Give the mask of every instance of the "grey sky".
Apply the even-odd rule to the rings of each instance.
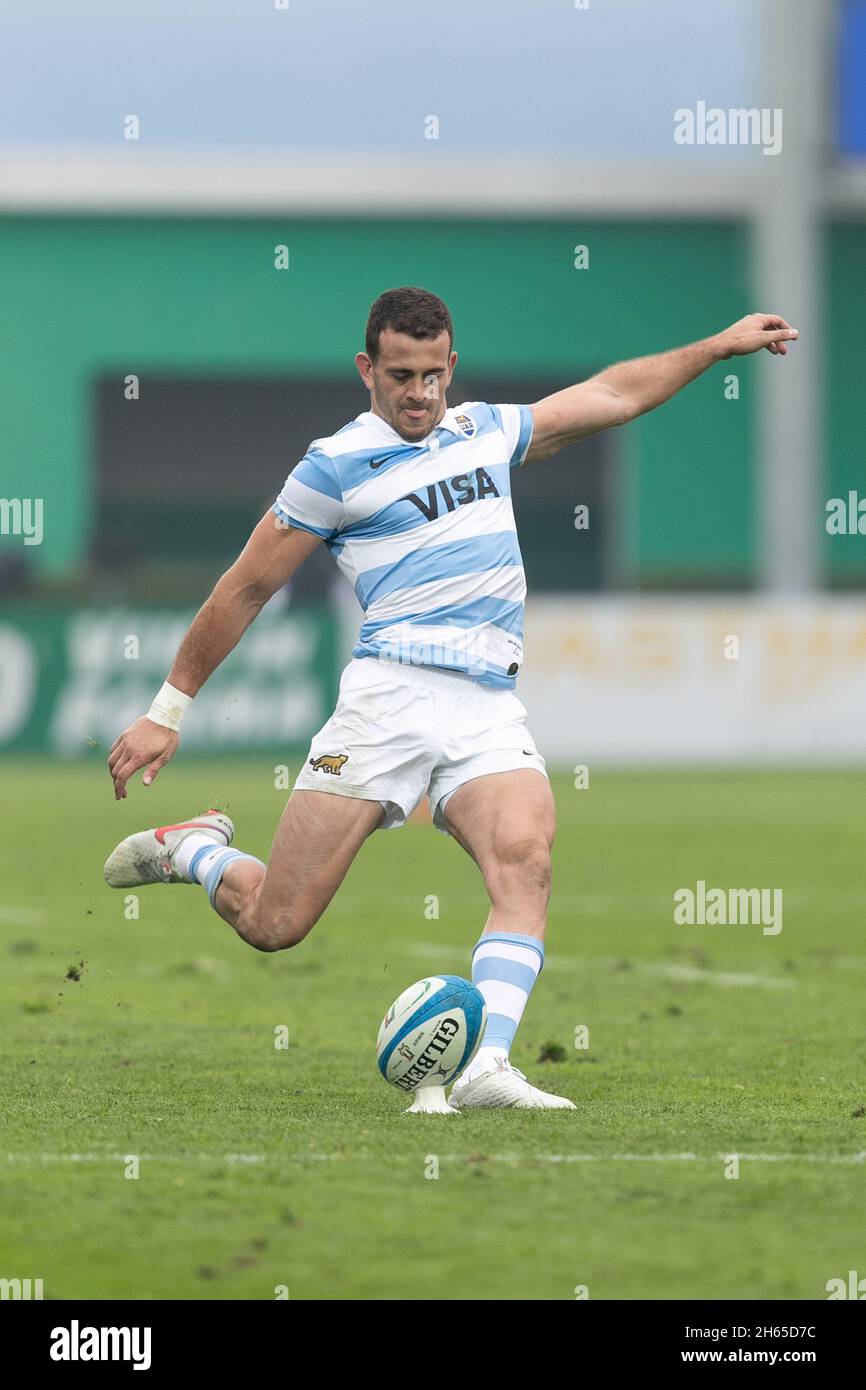
[[[353,148],[433,155],[422,134],[425,115],[439,116],[441,152],[524,150],[584,156],[676,155],[671,136],[674,109],[702,100],[724,107],[761,104],[757,0],[592,0],[589,11],[577,11],[572,0],[359,0],[291,0],[288,13],[264,0],[0,0],[0,144],[51,147],[111,146],[122,141],[122,118],[132,112],[140,118],[142,147],[208,151]]]

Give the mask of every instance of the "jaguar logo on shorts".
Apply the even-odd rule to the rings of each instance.
[[[342,754],[340,755],[322,755],[316,758],[310,758],[309,763],[313,770],[336,776],[341,775],[342,766],[348,761],[348,755]]]
[[[476,432],[477,426],[476,421],[470,417],[464,414],[455,416],[455,423],[463,434],[468,438],[473,437]]]

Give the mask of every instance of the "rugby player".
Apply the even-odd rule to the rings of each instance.
[[[178,748],[180,724],[195,696],[273,594],[284,585],[313,550],[324,544],[352,585],[366,614],[331,717],[315,736],[277,830],[268,863],[232,847],[234,824],[218,810],[134,834],[119,843],[105,865],[106,881],[119,889],[154,883],[200,883],[217,913],[252,947],[272,952],[300,944],[325,910],[370,833],[401,826],[426,792],[436,828],[454,837],[480,868],[491,907],[472,959],[472,978],[486,998],[488,1019],[481,1047],[449,1098],[454,1107],[574,1108],[572,1101],[537,1089],[509,1061],[511,1045],[543,961],[555,818],[550,783],[514,687],[523,660],[522,631],[525,584],[510,495],[510,468],[542,461],[570,443],[654,410],[717,362],[763,349],[782,356],[798,332],[777,314],[753,313],[722,332],[683,348],[623,362],[530,405],[467,402],[449,409],[445,397],[456,363],[451,315],[441,299],[419,288],[405,287],[383,293],[370,309],[364,348],[355,358],[371,407],[335,433],[313,441],[241,552],[197,614],[150,709],[116,739],[108,759],[116,799],[126,798],[129,779],[142,768],[149,786]]]

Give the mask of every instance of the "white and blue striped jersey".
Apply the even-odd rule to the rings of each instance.
[[[273,509],[281,522],[320,535],[354,589],[365,614],[354,657],[376,657],[464,672],[488,687],[512,688],[522,661],[523,613],[526,585],[510,496],[510,468],[524,462],[533,432],[530,406],[471,402],[447,409],[437,428],[417,443],[406,442],[386,421],[368,410],[330,437],[315,440],[288,477]]]

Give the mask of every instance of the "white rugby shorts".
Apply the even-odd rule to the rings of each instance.
[[[295,789],[323,791],[360,799],[380,801],[386,812],[382,830],[402,826],[426,791],[435,828],[449,834],[442,814],[450,796],[465,782],[489,774],[531,767],[546,776],[545,764],[526,725],[526,710],[513,691],[492,689],[463,674],[374,657],[353,658],[342,674],[338,702],[333,715],[313,738],[307,758],[295,782]]]

